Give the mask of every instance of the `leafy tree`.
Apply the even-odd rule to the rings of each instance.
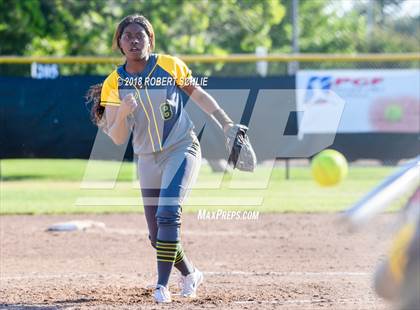
[[[7,43],[0,50],[0,54],[31,55],[115,55],[111,50],[111,40],[116,25],[124,16],[135,13],[141,13],[150,19],[156,30],[156,46],[158,51],[174,54],[212,54],[219,55],[242,52],[253,52],[256,46],[271,46],[270,34],[275,26],[279,24],[285,13],[284,7],[279,0],[266,0],[260,1],[242,0],[189,1],[181,0],[168,0],[164,2],[156,0],[145,0],[135,1],[125,0],[117,2],[113,1],[43,0],[12,1],[0,0],[1,13],[0,18],[0,33]],[[98,66],[88,67],[72,66],[73,70],[83,74],[96,70]],[[11,29],[8,25],[16,25],[15,29]]]
[[[69,0],[0,0],[0,55],[120,55],[111,50],[111,40],[117,23],[126,15],[137,13],[143,14],[151,20],[156,32],[156,51],[171,54],[201,54],[224,55],[238,53],[254,53],[256,47],[264,46],[271,52],[291,52],[292,27],[291,22],[291,8],[292,0],[165,0],[101,0],[91,1]],[[376,0],[374,4],[374,27],[371,38],[367,40],[366,14],[367,10],[366,2],[355,2],[354,8],[348,11],[343,10],[341,6],[342,2],[335,0],[299,0],[300,51],[304,53],[337,53],[418,51],[419,31],[419,18],[394,18],[392,13],[400,7],[403,0]],[[255,64],[200,64],[190,64],[196,72],[208,74],[239,74],[244,75],[255,74]],[[82,74],[95,73],[106,74],[113,67],[105,65],[68,65],[59,67],[63,74]],[[28,66],[14,66],[0,66],[0,74],[29,74]],[[270,64],[271,73],[284,73],[284,64]]]
[[[0,54],[7,55],[21,55],[23,54],[28,43],[30,43],[34,36],[40,36],[45,33],[46,25],[46,21],[43,15],[39,1],[32,0],[24,1],[0,0],[0,35],[1,39],[0,50]]]

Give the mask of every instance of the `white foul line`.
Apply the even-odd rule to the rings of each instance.
[[[210,272],[204,272],[204,274],[211,275],[229,275],[227,276],[233,275],[256,276],[316,276],[355,276],[369,276],[372,274],[368,272],[345,272],[341,271],[335,272],[279,272],[275,271],[263,272],[252,272],[236,271],[218,272],[214,272],[208,271]]]
[[[283,300],[284,301],[276,300],[262,300],[240,301],[233,301],[234,304],[276,304],[280,305],[293,304],[304,304],[323,303],[342,304],[358,302],[358,303],[363,302],[363,305],[376,303],[376,299],[369,300],[357,298],[342,298],[340,299],[300,299],[302,300],[297,299]]]
[[[360,277],[371,276],[371,273],[367,272],[345,272],[341,271],[333,272],[279,272],[275,271],[265,272],[255,272],[233,271],[208,271],[203,274],[210,276],[270,276],[289,277],[287,276],[296,277],[330,277],[351,276]],[[112,279],[116,277],[132,278],[138,279],[139,277],[132,274],[117,274],[119,273],[112,274],[87,273],[83,274],[37,274],[18,276],[0,276],[0,280],[10,280],[45,279],[70,278],[91,278]]]

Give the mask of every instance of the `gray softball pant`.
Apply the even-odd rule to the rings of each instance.
[[[144,206],[144,210],[149,232],[149,238],[154,248],[156,244],[156,240],[165,241],[179,241],[180,237],[180,231],[182,206],[197,178],[201,164],[201,153],[199,141],[192,130],[184,139],[177,143],[162,151],[139,156],[138,163],[141,190]]]

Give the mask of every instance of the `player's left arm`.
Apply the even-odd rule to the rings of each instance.
[[[182,88],[199,107],[210,115],[224,130],[226,137],[226,145],[229,155],[227,163],[240,170],[252,172],[255,168],[257,161],[256,156],[248,137],[246,133],[249,127],[239,124],[235,124],[218,104],[214,98],[199,86],[191,85],[186,86]]]
[[[197,85],[190,84],[183,87],[182,86],[182,90],[187,93],[194,102],[205,112],[214,118],[218,122],[225,132],[226,132],[235,124],[226,113],[218,104],[216,100],[207,92],[201,87]]]
[[[175,59],[175,71],[174,69],[177,84],[181,89],[189,95],[191,99],[217,123],[221,127],[225,134],[226,138],[226,146],[229,156],[227,161],[229,165],[244,171],[254,171],[257,162],[256,155],[254,151],[247,135],[248,127],[240,124],[235,124],[232,120],[212,96],[199,86],[194,83],[185,83],[192,78],[191,72],[183,62],[178,59]]]

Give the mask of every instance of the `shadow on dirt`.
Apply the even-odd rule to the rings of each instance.
[[[0,304],[0,310],[52,310],[65,309],[68,307],[73,307],[77,305],[78,304],[86,303],[95,301],[95,299],[91,298],[79,298],[81,299],[69,300],[55,301],[54,303],[59,305],[57,306],[46,305],[38,304],[34,305],[22,304]]]

